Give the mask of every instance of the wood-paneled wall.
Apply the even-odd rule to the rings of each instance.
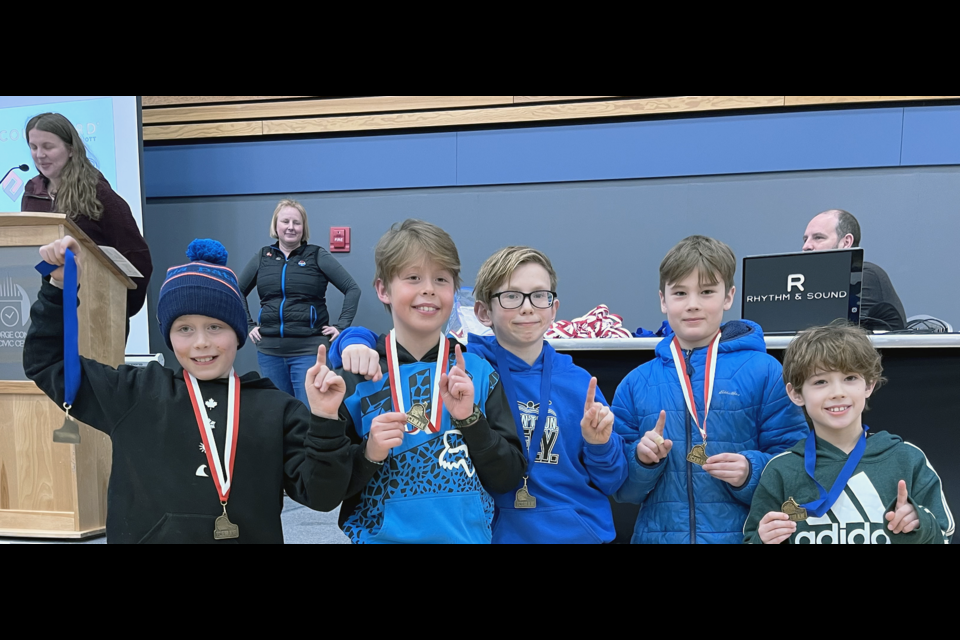
[[[307,96],[142,96],[144,139],[150,141],[274,135],[289,135],[362,131],[496,125],[621,117],[625,118],[691,112],[742,110],[826,105],[949,100],[960,96],[665,96],[652,97],[600,96],[365,96],[343,97]]]

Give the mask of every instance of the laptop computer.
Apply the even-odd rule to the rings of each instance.
[[[854,324],[859,324],[863,261],[863,248],[845,249],[751,256],[743,257],[743,272],[741,293],[741,317],[759,323],[765,335],[793,334],[813,326],[826,325],[837,319],[844,319]]]

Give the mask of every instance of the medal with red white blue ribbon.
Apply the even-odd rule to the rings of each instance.
[[[443,407],[442,398],[439,391],[440,376],[447,371],[450,350],[447,338],[442,334],[438,346],[438,355],[435,373],[432,383],[432,401],[428,415],[426,405],[422,403],[413,404],[408,412],[404,408],[404,398],[397,352],[395,330],[391,330],[386,341],[386,352],[388,364],[388,375],[394,411],[407,414],[408,424],[404,426],[405,433],[415,433],[419,431],[425,433],[439,433]],[[413,427],[412,430],[405,428],[409,425]]]
[[[706,453],[707,433],[706,424],[712,397],[719,344],[721,334],[719,330],[707,349],[706,368],[704,379],[704,415],[702,424],[698,417],[692,384],[688,374],[682,348],[676,335],[670,346],[686,405],[702,437],[702,443],[691,448],[686,459],[692,463],[702,466],[706,461],[708,457]]]

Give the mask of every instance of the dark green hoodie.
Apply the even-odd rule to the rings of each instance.
[[[896,436],[883,431],[868,436],[864,454],[838,500],[824,516],[797,523],[797,530],[787,541],[792,544],[949,544],[954,530],[954,521],[942,491],[940,479],[920,449]],[[765,468],[754,496],[744,530],[744,542],[761,544],[758,528],[761,519],[769,512],[781,512],[783,503],[792,497],[801,505],[819,498],[818,488],[804,470],[805,438],[786,452],[771,459]],[[897,500],[898,482],[905,479],[909,499],[919,515],[920,527],[910,533],[893,534],[887,528],[886,513],[894,509]],[[820,437],[817,442],[815,475],[820,484],[829,490],[849,456]]]

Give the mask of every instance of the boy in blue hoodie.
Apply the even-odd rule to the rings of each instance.
[[[613,432],[613,416],[589,373],[574,364],[570,356],[557,353],[542,337],[557,315],[556,274],[547,256],[529,247],[506,247],[489,258],[480,269],[474,290],[476,315],[483,324],[493,328],[495,336],[469,336],[468,352],[481,356],[495,366],[508,397],[520,436],[525,440],[528,463],[524,479],[509,491],[493,494],[496,506],[493,543],[607,543],[616,538],[608,497],[626,480],[628,465],[620,436]],[[346,369],[375,376],[379,368],[374,362],[375,354],[368,349],[372,333],[351,329],[338,340]]]
[[[808,433],[803,415],[785,394],[780,363],[767,354],[761,328],[748,320],[733,320],[721,326],[723,312],[731,308],[736,290],[732,283],[737,262],[730,247],[706,236],[689,236],[671,249],[660,264],[660,304],[674,333],[658,343],[655,358],[629,373],[618,388],[612,407],[616,420],[615,429],[626,442],[630,476],[614,497],[619,501],[641,504],[631,543],[740,543],[743,525],[763,468],[772,456],[788,449]]]

